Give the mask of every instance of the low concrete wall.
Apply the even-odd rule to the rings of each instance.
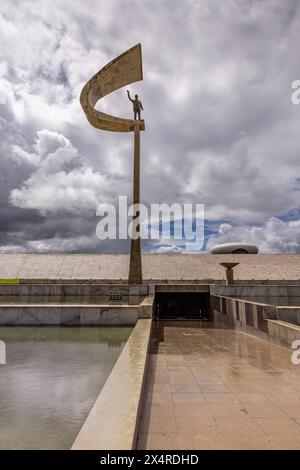
[[[221,296],[211,296],[211,309],[213,313],[214,321],[245,332],[252,335],[268,340],[268,324],[267,319],[277,319],[277,311],[275,306],[262,304]]]
[[[287,309],[266,304],[216,295],[211,297],[211,308],[215,322],[244,332],[251,335],[259,337],[265,340],[270,341],[283,346],[290,347],[291,343],[296,339],[300,339],[300,327],[287,322],[278,320],[279,312],[282,311],[282,316]]]
[[[154,316],[154,296],[152,295],[150,295],[144,299],[140,305],[140,318],[148,319],[152,319]]]
[[[283,346],[290,347],[291,343],[296,339],[300,339],[300,327],[283,321],[278,321],[278,311],[285,312],[283,308],[250,301],[221,296],[211,296],[211,307],[215,322],[244,332],[251,335],[259,337],[265,340],[270,341]]]
[[[291,324],[283,321],[277,320],[267,320],[268,324],[268,331],[270,340],[274,343],[282,346],[286,346],[291,347],[294,341],[300,340],[300,326]]]
[[[110,325],[135,324],[140,316],[152,317],[146,314],[147,307],[140,308],[140,304],[147,295],[149,290],[147,285],[86,284],[48,284],[34,284],[0,284],[0,325]]]
[[[230,297],[232,296],[245,298],[246,297],[287,297],[300,297],[300,285],[284,285],[280,284],[272,285],[256,285],[252,284],[246,285],[235,285],[210,285],[210,291],[211,295],[220,295]]]
[[[114,367],[73,445],[71,450],[130,450],[135,449],[140,413],[141,400],[146,372],[152,320],[143,319],[138,321]]]
[[[82,284],[69,284],[65,283],[63,284],[51,283],[35,284],[37,283],[25,284],[0,284],[0,297],[5,296],[20,296],[24,297],[28,296],[32,297],[37,296],[62,297],[75,296],[73,297],[80,296],[90,297],[97,296],[109,296],[112,289],[115,289],[121,292],[123,296],[144,296],[148,295],[148,285],[104,284],[80,283]]]
[[[13,305],[0,306],[0,325],[92,325],[135,325],[140,315],[140,309],[139,305],[135,306],[119,305],[114,306],[112,305],[103,306],[96,305],[64,306],[50,304],[52,305]]]
[[[181,293],[200,292],[209,293],[210,289],[209,284],[165,284],[163,285],[157,285],[155,289],[156,293],[160,293],[160,292]]]
[[[278,320],[281,320],[296,325],[300,325],[300,307],[292,307],[294,306],[289,307],[283,306],[285,307],[277,306]]]

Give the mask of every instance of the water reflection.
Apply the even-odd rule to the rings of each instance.
[[[7,355],[7,365],[0,367],[0,449],[69,449],[107,378],[132,329],[127,327],[0,327],[0,339],[6,341]]]

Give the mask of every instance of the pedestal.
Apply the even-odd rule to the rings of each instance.
[[[131,284],[142,284],[142,270],[141,247],[141,240],[140,236],[136,239],[131,238],[131,244],[130,261],[128,283]],[[140,204],[140,124],[135,124],[134,129],[134,157],[133,192],[133,204]],[[139,217],[140,213],[138,211],[138,216],[135,218],[139,221]]]

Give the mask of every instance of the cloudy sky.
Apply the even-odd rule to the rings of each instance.
[[[123,0],[2,0],[0,16],[0,245],[3,252],[99,252],[104,251],[123,252],[128,250],[128,240],[101,241],[96,238],[96,209],[99,203],[116,203],[119,194],[130,196],[132,173],[132,134],[103,132],[92,128],[86,120],[79,103],[80,91],[87,80],[109,61],[137,43],[142,42],[144,81],[128,87],[141,96],[145,111],[146,130],[142,136],[142,199],[144,203],[205,203],[206,249],[219,242],[240,241],[256,243],[262,252],[300,252],[300,133],[300,107],[291,102],[291,83],[300,78],[299,34],[300,28],[300,2],[296,0]],[[99,105],[106,113],[131,118],[131,106],[127,99],[126,90],[122,89],[105,98]],[[181,245],[144,241],[144,250],[181,251]]]

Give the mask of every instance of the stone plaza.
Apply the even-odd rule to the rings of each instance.
[[[0,258],[2,280],[0,286],[0,325],[31,326],[53,325],[68,326],[131,325],[135,326],[126,346],[73,445],[74,449],[289,449],[300,449],[300,366],[292,362],[293,344],[300,339],[300,255],[253,255],[239,254],[173,255],[155,254],[143,255],[143,284],[128,284],[129,255],[73,254],[2,254]],[[233,269],[233,284],[227,284],[224,263],[238,263]]]

